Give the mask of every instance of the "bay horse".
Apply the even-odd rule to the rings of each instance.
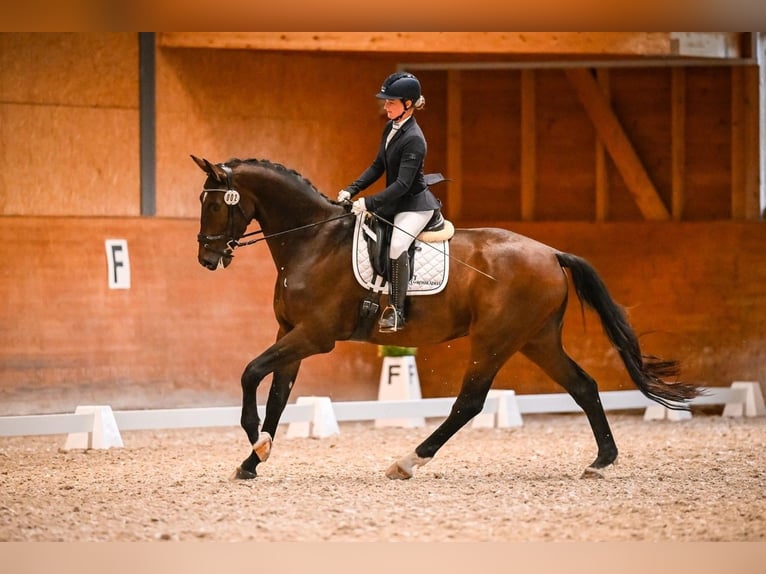
[[[564,388],[584,411],[596,441],[597,456],[582,476],[602,476],[602,470],[617,460],[618,450],[599,397],[596,381],[568,356],[562,345],[562,329],[569,288],[567,268],[578,298],[597,313],[610,343],[616,348],[633,383],[649,398],[670,408],[688,409],[687,402],[701,392],[696,386],[674,380],[680,370],[677,362],[644,356],[623,308],[614,301],[594,268],[584,259],[507,230],[492,228],[457,229],[450,243],[450,259],[464,265],[450,264],[448,287],[438,294],[408,298],[407,325],[401,332],[381,334],[375,329],[354,339],[374,344],[416,347],[468,336],[471,348],[460,390],[448,416],[413,452],[395,461],[385,472],[390,479],[408,479],[481,410],[496,374],[515,352],[521,352]],[[206,175],[201,198],[198,262],[210,271],[230,265],[235,248],[261,240],[266,241],[278,273],[274,295],[274,313],[279,326],[275,343],[247,364],[241,376],[242,398],[241,425],[253,447],[232,478],[255,479],[257,466],[268,458],[282,412],[287,403],[303,358],[332,351],[337,341],[351,340],[356,331],[360,305],[368,292],[356,280],[352,271],[352,243],[356,217],[343,205],[324,196],[310,182],[295,171],[267,160],[235,159],[217,164],[191,156]],[[256,390],[269,373],[272,377],[262,428],[257,410]],[[261,225],[262,239],[241,242],[252,219]]]

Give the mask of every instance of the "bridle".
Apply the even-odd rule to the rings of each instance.
[[[227,224],[225,233],[214,235],[199,233],[197,237],[198,242],[206,249],[219,255],[233,257],[233,250],[241,245],[238,240],[234,236],[234,207],[237,207],[242,216],[247,220],[246,216],[240,202],[241,197],[238,191],[232,186],[232,171],[230,167],[224,164],[220,165],[226,175],[226,188],[203,188],[203,193],[214,193],[219,192],[224,194],[224,203],[227,207]],[[228,251],[213,249],[209,244],[222,239],[226,239],[226,246]],[[257,231],[246,235],[251,235],[262,231]]]
[[[260,229],[243,234],[238,238],[234,238],[234,207],[236,207],[247,222],[248,218],[243,209],[240,202],[241,197],[239,192],[232,185],[232,169],[225,164],[219,164],[226,175],[226,188],[203,188],[203,193],[224,193],[224,203],[227,207],[227,222],[226,233],[211,235],[199,233],[197,239],[204,249],[222,256],[233,257],[233,252],[236,248],[251,245],[278,236],[309,228],[353,215],[350,211],[324,220],[267,235]],[[210,246],[210,242],[218,241],[225,238],[228,251],[214,249]],[[242,242],[241,239],[263,233],[263,237]]]

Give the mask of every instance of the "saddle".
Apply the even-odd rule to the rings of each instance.
[[[384,222],[373,216],[367,222],[365,233],[365,239],[367,244],[370,261],[374,271],[380,276],[390,280],[389,259],[388,255],[393,227],[389,224]],[[446,226],[451,224],[444,219],[440,209],[438,208],[417,239],[426,242],[436,242],[450,239],[454,233],[454,229],[447,234],[439,233],[444,231]],[[449,180],[440,173],[428,173],[424,178],[426,185],[432,186]],[[414,240],[408,250],[410,280],[414,272],[414,256],[417,248]]]
[[[371,264],[376,274],[390,281],[389,254],[390,242],[393,230],[392,226],[373,216],[367,220],[364,236]],[[440,210],[436,210],[431,219],[418,237],[422,241],[432,242],[444,240],[451,238],[451,234],[442,238],[438,232],[445,231],[447,223]],[[414,240],[408,250],[410,280],[414,272],[414,257],[417,250],[416,242]]]

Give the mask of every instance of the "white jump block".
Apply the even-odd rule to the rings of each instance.
[[[340,434],[339,428],[330,397],[305,396],[299,397],[296,401],[296,405],[313,405],[313,411],[311,421],[299,421],[289,423],[286,433],[286,438],[304,438],[308,437],[319,438],[323,438]]]
[[[123,443],[111,406],[77,406],[74,414],[93,414],[93,428],[88,432],[68,433],[63,450],[82,449],[108,449],[114,447],[124,447]]]
[[[516,399],[515,391],[511,390],[490,390],[487,396],[488,401],[497,401],[497,407],[492,409],[487,413],[482,412],[473,419],[471,424],[472,428],[505,428],[520,427],[524,425],[518,403]]]
[[[745,401],[735,401],[727,402],[723,411],[722,416],[731,417],[740,417],[745,416],[749,417],[762,416],[766,416],[766,410],[762,390],[759,382],[747,382],[740,381],[732,383],[731,387],[732,391],[738,390]]]
[[[378,401],[395,401],[418,400],[422,398],[417,368],[414,355],[393,357],[384,357],[379,382]],[[375,428],[386,427],[412,428],[425,426],[425,417],[413,417],[411,418],[389,419],[376,419],[374,424]]]

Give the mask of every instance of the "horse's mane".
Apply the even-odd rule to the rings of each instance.
[[[313,185],[312,182],[295,170],[287,167],[282,164],[263,159],[251,158],[245,159],[233,158],[226,162],[226,164],[232,166],[240,164],[245,164],[253,166],[262,167],[294,178],[306,186],[311,190],[324,198],[328,201],[333,202]]]

